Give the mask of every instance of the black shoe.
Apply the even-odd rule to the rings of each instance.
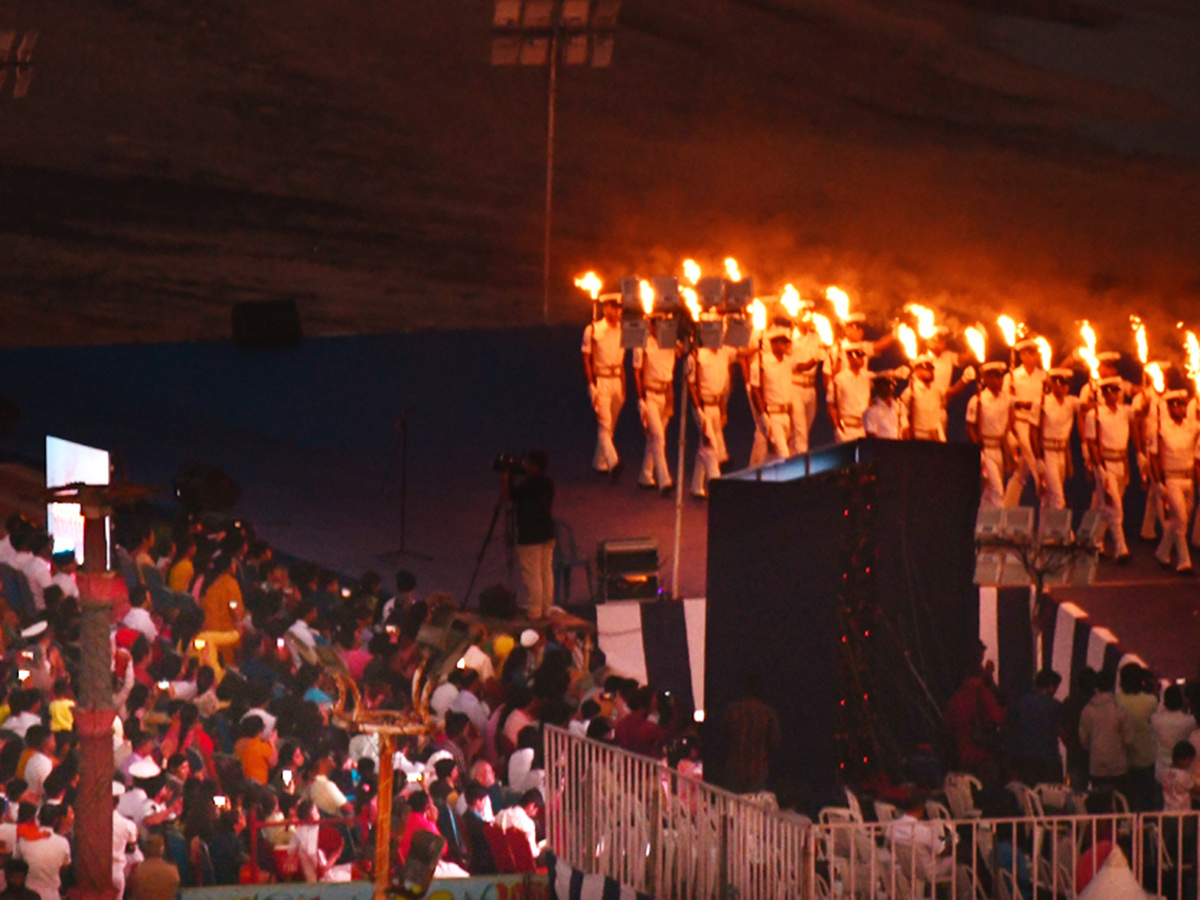
[[[1191,565],[1186,567],[1176,569],[1176,573],[1181,576],[1186,577],[1194,577],[1195,573]]]
[[[1155,557],[1161,569],[1168,570],[1172,568],[1172,564],[1168,561],[1164,561]]]
[[[653,490],[657,489],[657,485],[653,483],[646,483],[639,481],[637,486],[641,489],[649,490]]]
[[[706,502],[708,498],[707,493],[700,493],[692,492],[690,496],[694,499],[701,502]]]
[[[661,497],[665,499],[673,499],[675,495],[675,489],[674,485],[668,485],[662,488],[659,491]]]
[[[1132,556],[1129,552],[1116,557],[1115,563],[1122,566],[1130,564]]]
[[[618,478],[625,468],[623,461],[619,461],[610,469],[610,477],[614,479]]]

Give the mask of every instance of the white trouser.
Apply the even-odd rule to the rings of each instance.
[[[760,427],[765,434],[768,450],[768,459],[772,460],[785,459],[790,456],[792,414],[789,407],[769,412],[763,415]]]
[[[598,425],[597,442],[593,462],[593,468],[602,472],[610,471],[620,460],[613,441],[613,435],[617,419],[624,402],[624,392],[623,379],[618,376],[605,376],[596,378],[595,386],[591,390],[591,398]]]
[[[1003,505],[1004,495],[1003,473],[1004,469],[1004,455],[1002,446],[985,446],[981,450],[981,466],[983,487],[980,506],[990,508],[998,508]]]
[[[705,496],[708,481],[720,477],[720,461],[726,456],[721,406],[716,403],[710,403],[693,409],[700,436],[695,462],[691,492],[695,495]]]
[[[1046,449],[1043,456],[1042,470],[1044,477],[1044,490],[1041,502],[1041,508],[1043,512],[1050,510],[1060,510],[1066,508],[1064,485],[1067,474],[1067,465],[1068,459],[1066,450],[1052,450]]]
[[[755,414],[754,419],[755,431],[750,455],[747,467],[753,468],[762,465],[766,460],[768,453],[768,439],[763,425],[762,416]],[[751,387],[747,385],[747,396],[752,412],[755,408],[755,400]]]
[[[810,445],[810,435],[817,409],[817,395],[815,386],[793,385],[791,401],[791,451],[793,455],[807,453]]]
[[[646,439],[646,445],[641,472],[639,476],[639,483],[645,485],[656,485],[661,488],[668,488],[672,483],[666,456],[666,426],[671,416],[670,396],[667,392],[646,391],[645,400],[639,401],[639,410]]]
[[[112,869],[112,879],[115,890],[114,900],[122,900],[123,895],[126,883],[126,868],[124,863],[118,863],[114,862]]]
[[[1187,526],[1191,516],[1193,507],[1194,488],[1193,479],[1189,476],[1168,476],[1163,487],[1166,509],[1168,514],[1164,524],[1163,536],[1155,556],[1164,564],[1169,564],[1171,555],[1171,544],[1175,546],[1177,568],[1186,569],[1192,567],[1187,537]]]
[[[1163,523],[1164,537],[1166,532],[1166,512],[1164,506],[1164,494],[1163,485],[1154,480],[1149,468],[1149,459],[1139,452],[1138,457],[1139,468],[1144,481],[1148,481],[1145,510],[1140,532],[1140,536],[1145,540],[1153,540],[1156,536],[1156,527],[1159,523]]]
[[[1128,466],[1126,462],[1118,460],[1106,460],[1103,469],[1096,474],[1102,479],[1103,486],[1102,490],[1101,523],[1097,533],[1096,546],[1102,548],[1106,529],[1112,532],[1115,556],[1121,557],[1129,553],[1123,530],[1123,498],[1128,482]]]
[[[1019,506],[1025,485],[1031,474],[1037,472],[1037,464],[1033,453],[1030,435],[1031,427],[1029,422],[1018,419],[1014,424],[1015,446],[1010,445],[1016,461],[1016,468],[1008,483],[1004,498],[1004,506],[1009,508]]]
[[[516,551],[521,573],[521,578],[528,618],[539,619],[549,614],[554,598],[553,560],[555,541],[552,539],[543,543],[531,544],[516,544]]]

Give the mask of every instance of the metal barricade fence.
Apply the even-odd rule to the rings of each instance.
[[[567,863],[587,873],[602,874],[661,900],[719,900],[725,898],[783,900],[813,897],[812,872],[813,833],[805,820],[779,813],[772,802],[736,795],[680,774],[657,761],[547,727],[545,751],[547,782],[546,812],[548,845]]]
[[[920,900],[1073,900],[1115,847],[1124,854],[1135,877],[1151,893],[1172,900],[1195,900],[1200,858],[1199,813],[1116,813],[1100,815],[1031,815],[1003,819],[898,818],[886,823],[861,821],[848,809],[826,809],[818,823],[777,811],[770,797],[739,796],[683,776],[657,761],[552,728],[546,728],[547,843],[565,862],[587,873],[602,874],[661,900],[776,900]]]

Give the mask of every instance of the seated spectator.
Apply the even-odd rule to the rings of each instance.
[[[533,788],[544,792],[545,784],[545,770],[540,758],[542,745],[541,734],[536,726],[531,725],[524,728],[519,735],[517,748],[509,758],[508,771],[508,787],[514,793],[521,796]]]
[[[1183,711],[1184,697],[1182,688],[1178,685],[1172,684],[1163,693],[1163,706],[1151,716],[1150,726],[1154,736],[1156,752],[1155,765],[1157,779],[1161,784],[1164,774],[1171,768],[1174,750],[1179,741],[1187,740],[1197,726],[1195,717],[1191,713]]]
[[[614,730],[616,744],[626,750],[657,759],[662,758],[668,734],[664,728],[649,719],[654,693],[648,686],[641,686],[627,698],[629,713],[618,721]]]
[[[159,834],[150,834],[143,843],[145,858],[132,869],[127,882],[125,900],[172,900],[176,897],[180,883],[180,875],[177,867],[164,859],[164,838]]]
[[[440,831],[434,821],[429,816],[430,798],[424,791],[418,790],[409,795],[407,799],[409,810],[397,847],[397,856],[401,866],[407,857],[414,835],[420,831],[424,831],[440,835]]]
[[[523,794],[518,805],[505,808],[496,814],[495,823],[502,831],[517,830],[528,840],[531,858],[536,862],[541,854],[541,846],[537,837],[537,822],[544,809],[544,801],[541,792],[535,789]]]
[[[269,779],[270,771],[277,761],[277,751],[275,745],[263,737],[265,726],[259,715],[248,715],[240,721],[240,735],[232,750],[242,764],[243,773],[247,779],[265,786]]]
[[[1160,779],[1163,795],[1163,810],[1167,812],[1188,812],[1192,810],[1193,800],[1200,796],[1200,784],[1193,777],[1190,770],[1197,758],[1196,748],[1188,740],[1181,740],[1176,743],[1172,753],[1172,765]]]
[[[466,811],[463,817],[463,827],[468,851],[467,868],[473,875],[493,874],[498,870],[484,831],[484,825],[492,821],[489,793],[479,782],[472,781],[467,786],[464,796]]]

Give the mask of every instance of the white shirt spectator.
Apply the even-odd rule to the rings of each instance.
[[[446,713],[457,698],[460,692],[458,687],[446,680],[436,688],[430,698],[429,707],[432,713],[439,719],[444,719]]]
[[[516,805],[502,810],[495,815],[495,824],[505,831],[512,829],[518,830],[524,834],[528,840],[532,858],[536,859],[540,851],[538,845],[536,834],[536,824],[523,807]]]
[[[146,817],[161,812],[163,807],[149,797],[143,788],[133,788],[126,791],[120,798],[117,811],[141,828]]]
[[[314,648],[318,645],[316,638],[308,624],[302,619],[298,619],[288,628],[287,633],[293,637],[297,642],[309,648]],[[291,652],[293,665],[299,668],[304,661],[293,647]]]
[[[125,626],[139,632],[146,637],[147,641],[153,645],[159,634],[149,611],[142,607],[132,607],[122,621]]]
[[[45,608],[44,593],[45,589],[53,584],[53,580],[50,562],[42,557],[27,553],[27,558],[23,560],[21,570],[26,575],[33,597],[35,606],[39,611]]]
[[[522,795],[525,791],[536,788],[545,795],[545,769],[532,769],[535,753],[532,748],[516,749],[510,757],[508,765],[508,774],[509,790],[518,795]]]
[[[44,780],[54,768],[55,762],[51,757],[41,751],[37,751],[27,760],[23,778],[27,783],[30,790],[40,798],[42,794]]]
[[[482,701],[471,690],[461,690],[450,707],[454,711],[464,713],[480,733],[484,732],[490,712],[487,704]]]
[[[314,780],[309,792],[310,798],[318,809],[323,813],[330,816],[337,816],[342,814],[342,808],[349,802],[337,786],[326,775],[317,775]]]
[[[0,539],[0,564],[4,564],[13,566],[17,551],[13,548],[10,535],[6,535],[3,539]]]
[[[1179,742],[1188,740],[1197,726],[1194,716],[1181,710],[1160,709],[1151,716],[1150,727],[1155,739],[1156,751],[1156,777],[1161,781],[1166,771],[1172,767],[1172,758],[1174,746]]]
[[[29,869],[26,879],[26,886],[39,894],[41,900],[60,900],[61,872],[63,868],[71,863],[70,845],[66,837],[50,832],[44,832],[43,836],[36,840],[20,840],[19,856],[27,862]]]
[[[61,572],[53,574],[52,581],[53,585],[58,587],[62,590],[64,597],[70,597],[79,598],[80,594],[76,579],[74,573]]]
[[[41,720],[40,716],[32,712],[26,711],[9,718],[4,723],[4,730],[10,731],[24,739],[28,728],[36,724],[40,724]]]
[[[264,739],[269,738],[270,735],[276,731],[277,721],[277,717],[271,714],[264,709],[256,707],[248,709],[246,713],[242,716],[242,721],[253,715],[260,717],[264,726],[264,730],[262,735]]]

